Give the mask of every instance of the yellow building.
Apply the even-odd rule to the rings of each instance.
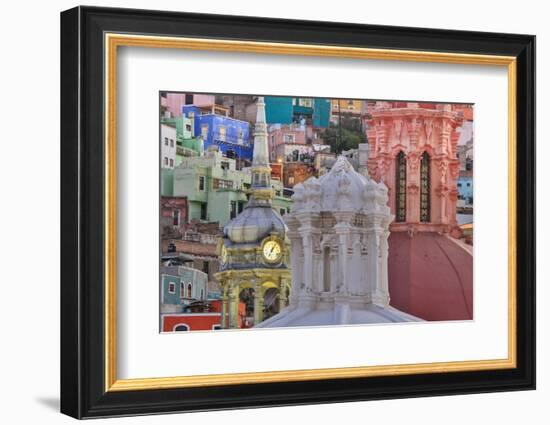
[[[287,305],[291,286],[290,253],[290,242],[287,234],[288,229],[279,213],[271,206],[274,194],[270,182],[271,169],[269,165],[269,155],[267,143],[267,130],[263,97],[259,97],[257,103],[257,115],[254,133],[254,145],[253,160],[251,169],[252,177],[250,201],[244,210],[224,227],[223,236],[218,245],[218,251],[221,267],[216,276],[222,288],[222,328],[237,328],[252,315],[252,324],[258,324],[266,318],[278,312]],[[247,303],[245,318],[239,318],[239,302]]]
[[[363,110],[363,101],[359,100],[347,99],[332,99],[331,112],[331,117],[333,121],[337,117],[339,113],[344,114],[350,114],[360,116]]]

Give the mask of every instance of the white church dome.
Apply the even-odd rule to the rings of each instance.
[[[385,214],[389,214],[387,187],[382,182],[378,183],[356,171],[345,156],[339,156],[330,172],[318,178],[312,177],[294,187],[293,204],[292,212],[297,213],[303,211],[318,212],[322,211],[335,212],[347,212],[372,213],[377,211]]]

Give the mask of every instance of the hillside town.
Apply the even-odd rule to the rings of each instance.
[[[160,96],[160,332],[363,323],[418,320],[468,320],[473,318],[472,246],[473,230],[473,105],[344,99],[162,92]],[[368,217],[380,215],[380,219],[373,225]]]

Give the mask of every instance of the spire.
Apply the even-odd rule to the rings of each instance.
[[[266,119],[264,98],[260,96],[257,101],[257,108],[256,121],[254,131],[254,144],[252,168],[258,167],[269,168],[268,139]]]
[[[273,191],[271,185],[271,169],[269,165],[268,140],[264,98],[260,96],[257,100],[257,110],[256,121],[254,129],[254,140],[253,157],[251,169],[252,175],[252,198],[249,205],[271,205],[271,200],[273,197]]]

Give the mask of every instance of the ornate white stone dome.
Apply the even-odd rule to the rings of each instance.
[[[345,156],[339,156],[330,172],[318,178],[312,177],[294,187],[293,204],[292,212],[318,212],[322,211],[335,212],[352,212],[367,213],[380,212],[384,214],[389,214],[387,187],[382,182],[378,183],[371,179],[357,172]]]
[[[242,213],[230,222],[224,228],[224,236],[234,243],[251,243],[260,241],[265,237],[274,232],[284,238],[288,229],[280,215],[270,205],[258,206],[256,205],[245,208]]]

